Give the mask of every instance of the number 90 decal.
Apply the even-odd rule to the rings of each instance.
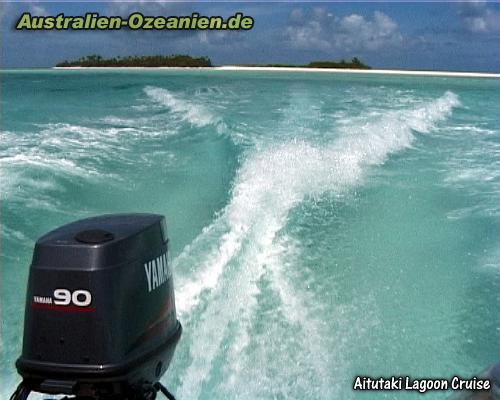
[[[67,289],[55,289],[53,297],[54,297],[54,304],[59,305],[65,306],[72,305],[80,307],[86,307],[90,305],[92,301],[92,297],[90,292],[86,290],[76,290],[72,292]]]

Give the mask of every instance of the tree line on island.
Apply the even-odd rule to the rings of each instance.
[[[186,55],[174,55],[164,56],[160,55],[146,56],[133,56],[108,58],[104,58],[99,55],[90,55],[74,61],[66,61],[56,64],[56,67],[211,67],[212,65],[211,60],[207,57],[193,57]]]
[[[56,67],[191,67],[195,68],[212,67],[213,65],[211,61],[208,57],[194,57],[187,55],[171,55],[165,56],[161,55],[145,56],[135,56],[104,58],[99,55],[91,55],[72,61],[64,61],[56,64]],[[304,65],[288,64],[238,64],[238,66],[255,67],[277,67],[300,68],[339,68],[344,69],[348,68],[355,69],[370,69],[371,67],[365,64],[359,58],[355,57],[348,61],[344,60],[338,61],[314,61]]]
[[[355,57],[350,60],[352,61],[347,61],[343,59],[340,61],[313,61],[307,64],[300,65],[294,64],[280,64],[282,63],[274,64],[240,64],[241,66],[256,67],[275,67],[298,68],[324,68],[355,69],[371,69],[371,67],[362,62],[359,58]]]

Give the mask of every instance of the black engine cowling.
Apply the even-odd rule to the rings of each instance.
[[[46,393],[97,397],[124,393],[157,382],[169,365],[182,330],[176,316],[172,274],[167,255],[167,240],[164,216],[150,214],[103,215],[63,226],[41,237],[36,243],[31,266],[27,293],[22,356],[17,361],[16,366],[30,390]]]

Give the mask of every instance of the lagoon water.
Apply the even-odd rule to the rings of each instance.
[[[26,280],[34,241],[43,233],[69,221],[97,214],[135,211],[165,214],[168,224],[178,313],[185,330],[171,367],[162,381],[181,399],[410,399],[422,396],[411,392],[352,392],[352,384],[356,375],[430,377],[470,376],[500,359],[500,81],[492,79],[236,71],[3,71],[1,74],[1,283],[0,398],[8,398],[18,380],[13,364],[20,353]],[[446,398],[448,393],[434,392],[424,398]]]

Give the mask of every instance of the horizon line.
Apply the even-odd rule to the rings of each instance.
[[[320,68],[298,67],[278,67],[256,66],[245,66],[230,64],[210,67],[108,67],[44,67],[26,67],[0,68],[0,71],[44,70],[128,70],[146,70],[150,71],[159,70],[200,70],[223,71],[257,71],[280,72],[313,72],[355,74],[382,74],[424,76],[461,77],[496,78],[500,78],[500,73],[492,72],[462,71],[430,70],[385,69],[365,69],[343,68]]]

